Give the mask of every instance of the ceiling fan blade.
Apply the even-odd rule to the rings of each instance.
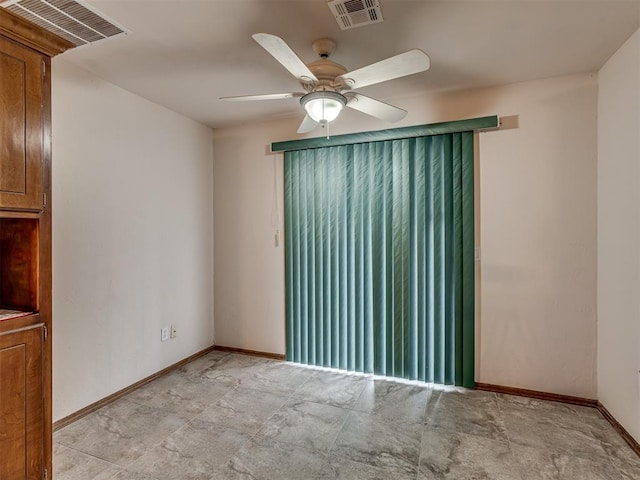
[[[350,99],[347,104],[348,107],[377,118],[391,122],[396,122],[402,119],[407,115],[407,111],[389,104],[380,101],[355,92],[352,94],[348,94]]]
[[[430,59],[424,52],[418,49],[414,49],[347,73],[337,78],[344,80],[347,86],[355,89],[374,84],[417,73],[427,70],[430,66]]]
[[[256,41],[292,74],[300,81],[304,83],[317,82],[318,80],[305,64],[281,38],[274,35],[263,33],[257,33],[251,36]]]
[[[234,101],[244,101],[267,100],[274,100],[291,98],[298,97],[302,97],[305,93],[299,93],[286,93],[268,94],[250,95],[236,96],[224,97],[220,97],[221,100]]]
[[[308,115],[306,115],[302,122],[297,131],[297,133],[307,133],[313,131],[317,126],[319,124]]]

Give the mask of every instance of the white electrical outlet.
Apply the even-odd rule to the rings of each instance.
[[[169,340],[170,338],[170,332],[169,327],[162,327],[161,330],[161,341],[164,342]]]
[[[175,325],[171,325],[170,330],[170,336],[172,339],[177,337],[177,329]]]

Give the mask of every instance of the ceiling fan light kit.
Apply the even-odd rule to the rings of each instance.
[[[336,45],[333,40],[325,38],[317,40],[312,44],[313,49],[321,58],[306,65],[281,38],[272,34],[256,33],[252,37],[258,43],[297,79],[304,92],[235,96],[221,98],[230,101],[269,100],[299,97],[301,105],[307,113],[297,133],[311,132],[319,125],[325,126],[336,119],[345,106],[377,118],[391,122],[397,122],[406,116],[407,111],[397,107],[366,96],[353,90],[360,88],[425,71],[430,67],[429,57],[419,49],[414,49],[358,69],[350,71],[329,58]]]
[[[345,96],[336,92],[328,91],[319,91],[306,94],[300,100],[300,102],[309,116],[316,122],[323,124],[330,122],[336,119],[343,108],[347,104],[347,100]]]

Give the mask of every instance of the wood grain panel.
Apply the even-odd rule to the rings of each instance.
[[[52,57],[74,47],[74,44],[20,17],[5,9],[0,8],[0,34],[12,39],[45,55]]]
[[[40,214],[38,227],[39,235],[39,249],[38,280],[39,284],[38,299],[38,308],[40,319],[48,328],[48,336],[49,340],[45,342],[44,362],[45,368],[45,425],[44,432],[45,466],[49,472],[53,472],[52,459],[52,430],[53,426],[52,411],[52,350],[54,329],[52,327],[52,216],[53,199],[51,187],[52,172],[51,167],[51,65],[51,58],[44,58],[45,66],[45,74],[43,84],[43,103],[45,107],[43,111],[43,174],[42,187],[47,199],[46,204]]]
[[[28,480],[42,478],[43,470],[43,453],[42,430],[44,426],[44,415],[43,338],[43,324],[36,326],[0,334],[0,450],[3,460],[0,464],[0,479]]]
[[[38,221],[23,219],[0,219],[0,307],[34,311],[38,309],[38,262],[39,258],[38,245]]]
[[[597,400],[585,398],[545,392],[506,386],[481,383],[476,382],[474,387],[476,390],[480,390],[504,394],[519,396],[563,403],[591,407],[597,407]]]
[[[22,47],[0,36],[0,110],[1,114],[0,119],[0,208],[38,210],[42,209],[43,139],[42,129],[43,117],[43,57],[32,50]]]
[[[0,83],[5,87],[0,90],[0,111],[4,112],[0,120],[0,158],[2,158],[0,180],[0,190],[11,193],[24,194],[26,190],[26,140],[25,133],[26,129],[25,110],[26,101],[25,96],[26,88],[25,65],[22,60],[0,53]]]
[[[26,467],[27,439],[25,426],[27,421],[26,396],[26,346],[23,344],[0,349],[0,410],[0,452],[2,452],[3,460],[0,464],[0,479],[26,479]]]
[[[43,323],[40,318],[39,312],[34,314],[23,316],[0,322],[0,334],[2,334],[13,330],[22,329],[33,326]]]
[[[258,351],[226,346],[219,345],[215,345],[213,350],[224,352],[235,353],[266,358],[279,360],[286,361],[286,354],[279,354],[275,353]]]
[[[22,229],[0,220],[0,236],[9,229],[13,238],[0,256],[0,271],[9,272],[4,279],[4,293],[0,292],[0,309],[4,300],[16,306],[15,310],[38,310],[36,314],[0,321],[0,340],[4,343],[9,332],[28,328],[38,324],[46,325],[49,341],[42,343],[43,326],[35,333],[28,334],[30,340],[24,342],[27,349],[26,383],[27,403],[26,434],[27,438],[26,477],[0,474],[0,480],[17,479],[40,480],[47,469],[49,479],[52,475],[52,410],[51,347],[52,343],[51,250],[51,57],[74,45],[0,7],[0,54],[4,59],[0,66],[0,95],[4,103],[0,103],[0,123],[8,122],[6,127],[0,126],[0,146],[10,139],[13,152],[11,157],[0,153],[0,219],[16,219],[31,220],[38,227]],[[1,370],[0,376],[2,380],[11,378],[14,372]],[[15,64],[22,64],[24,75],[20,76]],[[20,148],[15,153],[15,144],[24,146],[24,156]],[[0,465],[6,456],[0,448]],[[17,104],[20,100],[23,104],[24,113]],[[8,158],[7,167],[3,169],[3,161]],[[19,169],[13,168],[20,160]],[[18,85],[12,84],[18,77]],[[21,235],[19,242],[16,233]]]

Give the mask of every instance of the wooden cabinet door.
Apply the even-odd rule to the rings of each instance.
[[[39,325],[0,334],[0,459],[0,479],[15,480],[39,480],[43,478],[44,466],[43,462],[44,440],[44,405],[43,394],[44,390],[43,363],[43,326]]]
[[[42,56],[34,51],[20,45],[0,36],[0,209],[42,210],[43,204],[42,187],[43,165],[43,79],[44,69]]]

